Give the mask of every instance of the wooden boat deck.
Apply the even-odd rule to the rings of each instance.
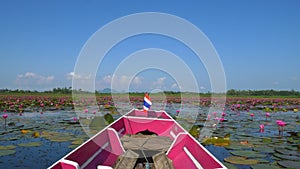
[[[148,161],[150,165],[150,169],[164,169],[173,168],[171,160],[165,154],[168,150],[172,143],[172,140],[168,137],[164,136],[150,135],[136,134],[138,135],[125,135],[120,139],[124,148],[126,151],[125,155],[120,158],[117,163],[115,168],[130,169],[141,169],[145,168],[145,163]]]
[[[150,135],[136,134],[138,135],[125,135],[120,139],[125,150],[129,149],[132,150],[147,150],[160,151],[164,151],[166,152],[168,150],[172,143],[172,140],[168,137],[164,136]]]

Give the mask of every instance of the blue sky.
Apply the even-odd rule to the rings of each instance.
[[[218,53],[224,67],[228,89],[246,90],[251,89],[256,90],[265,89],[288,90],[294,89],[300,91],[300,24],[299,20],[300,14],[300,2],[296,0],[284,1],[273,0],[257,1],[193,1],[176,2],[172,1],[103,1],[90,0],[86,1],[61,1],[57,0],[41,1],[1,0],[0,5],[0,54],[1,58],[0,67],[0,88],[39,90],[47,90],[57,87],[71,86],[75,63],[84,44],[95,32],[106,24],[118,18],[131,14],[143,12],[159,12],[172,14],[185,19],[199,28],[211,41]],[[147,48],[160,48],[171,52],[179,56],[191,69],[201,91],[210,91],[210,85],[209,77],[203,65],[191,51],[184,45],[171,38],[155,35],[144,35],[130,38],[112,48],[99,67],[95,83],[97,89],[102,89],[110,86],[113,73],[120,62],[133,52]],[[142,71],[131,81],[130,90],[147,91],[156,89],[161,90],[178,90],[176,79],[166,72],[155,70]],[[115,77],[120,86],[124,82],[128,82],[129,77]]]

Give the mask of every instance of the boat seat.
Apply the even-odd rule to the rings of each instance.
[[[134,167],[139,156],[139,155],[131,150],[127,150],[123,155],[119,156],[116,164],[114,168],[115,169],[130,169],[134,168]]]
[[[173,161],[169,159],[164,152],[160,152],[160,153],[154,155],[152,158],[154,162],[154,165],[155,169],[174,169],[172,162]]]

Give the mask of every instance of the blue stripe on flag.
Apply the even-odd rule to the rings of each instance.
[[[144,106],[148,108],[152,107],[151,106],[148,102],[144,101]]]

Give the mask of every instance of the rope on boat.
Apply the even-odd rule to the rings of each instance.
[[[150,165],[149,167],[149,162],[144,152],[143,147],[145,144],[149,139],[148,137],[146,140],[142,145],[141,147],[140,145],[142,153],[144,157],[147,162],[145,166],[147,168],[145,169],[149,169]]]

